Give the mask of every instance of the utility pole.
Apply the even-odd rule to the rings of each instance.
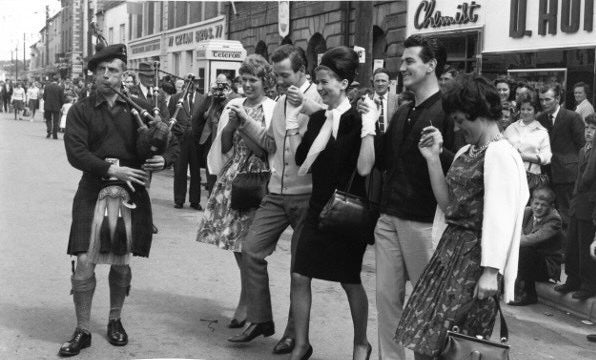
[[[15,80],[18,81],[18,42],[15,48]]]
[[[26,77],[26,72],[27,68],[26,63],[26,35],[27,34],[23,33],[23,69],[23,73]]]
[[[46,68],[49,67],[49,5],[46,5],[46,17],[45,44],[45,62]]]

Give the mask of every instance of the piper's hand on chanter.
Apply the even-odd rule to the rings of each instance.
[[[164,170],[165,164],[165,160],[163,156],[159,155],[154,155],[154,156],[148,159],[147,158],[145,162],[143,165],[143,169],[147,171],[154,171],[152,172]]]
[[[145,186],[145,182],[148,180],[148,176],[146,172],[142,170],[126,167],[122,167],[115,165],[111,165],[106,174],[110,177],[115,177],[119,180],[126,182],[133,191],[132,182],[140,185]]]
[[[494,268],[489,267],[485,267],[483,272],[478,281],[474,290],[474,298],[481,300],[486,299],[495,295],[498,293],[498,270]]]
[[[441,134],[439,130],[433,126],[428,126],[423,129],[420,140],[418,146],[421,153],[423,157],[427,160],[438,158],[442,151],[443,139]]]

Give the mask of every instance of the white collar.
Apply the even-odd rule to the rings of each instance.
[[[346,97],[339,106],[334,109],[326,110],[325,115],[328,120],[331,116],[332,124],[332,133],[335,138],[337,137],[340,121],[341,116],[351,108],[351,106],[348,98]]]
[[[305,80],[305,82],[299,87],[301,88],[299,88],[302,93],[305,93],[307,89],[311,86],[311,82],[307,80]]]
[[[374,97],[378,99],[382,99],[385,100],[387,95],[387,91],[385,94],[381,95],[377,93],[376,92]]]

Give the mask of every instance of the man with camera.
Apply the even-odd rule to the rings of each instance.
[[[218,174],[210,174],[206,164],[207,155],[211,147],[213,137],[216,135],[219,118],[223,109],[229,100],[240,96],[231,90],[231,81],[225,73],[222,73],[217,76],[215,85],[214,83],[207,97],[194,111],[191,119],[192,135],[196,142],[200,158],[201,166],[206,169],[207,181],[207,189],[210,195]]]

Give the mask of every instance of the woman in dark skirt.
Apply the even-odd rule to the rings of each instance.
[[[525,205],[528,198],[528,190],[523,163],[519,154],[501,135],[497,124],[501,109],[498,92],[485,78],[472,75],[465,75],[453,81],[443,92],[443,107],[463,134],[468,144],[459,151],[446,176],[439,159],[442,143],[440,132],[432,126],[424,129],[419,148],[426,160],[433,190],[439,208],[444,212],[447,225],[435,252],[415,286],[397,327],[396,341],[414,351],[416,360],[435,359],[443,346],[447,330],[457,325],[466,335],[487,337],[491,335],[497,310],[495,295],[499,292],[501,279],[504,279],[505,301],[512,301],[518,261],[519,242]]]
[[[348,47],[338,47],[330,50],[323,55],[320,66],[315,69],[317,89],[324,103],[328,105],[328,110],[317,112],[311,115],[306,132],[296,153],[296,163],[301,166],[299,176],[312,171],[313,188],[306,220],[297,247],[292,276],[292,309],[295,319],[296,343],[291,360],[309,359],[313,351],[308,338],[311,299],[311,278],[340,282],[347,294],[354,325],[354,338],[353,359],[369,359],[371,348],[366,336],[368,309],[368,300],[360,278],[363,255],[366,247],[365,235],[360,233],[338,234],[321,231],[318,227],[320,212],[332,195],[335,189],[346,190],[355,195],[365,195],[364,176],[368,174],[374,162],[374,152],[375,116],[367,114],[363,120],[358,112],[352,109],[345,93],[355,76],[358,65],[358,55]],[[351,187],[347,190],[347,186],[353,176]]]

